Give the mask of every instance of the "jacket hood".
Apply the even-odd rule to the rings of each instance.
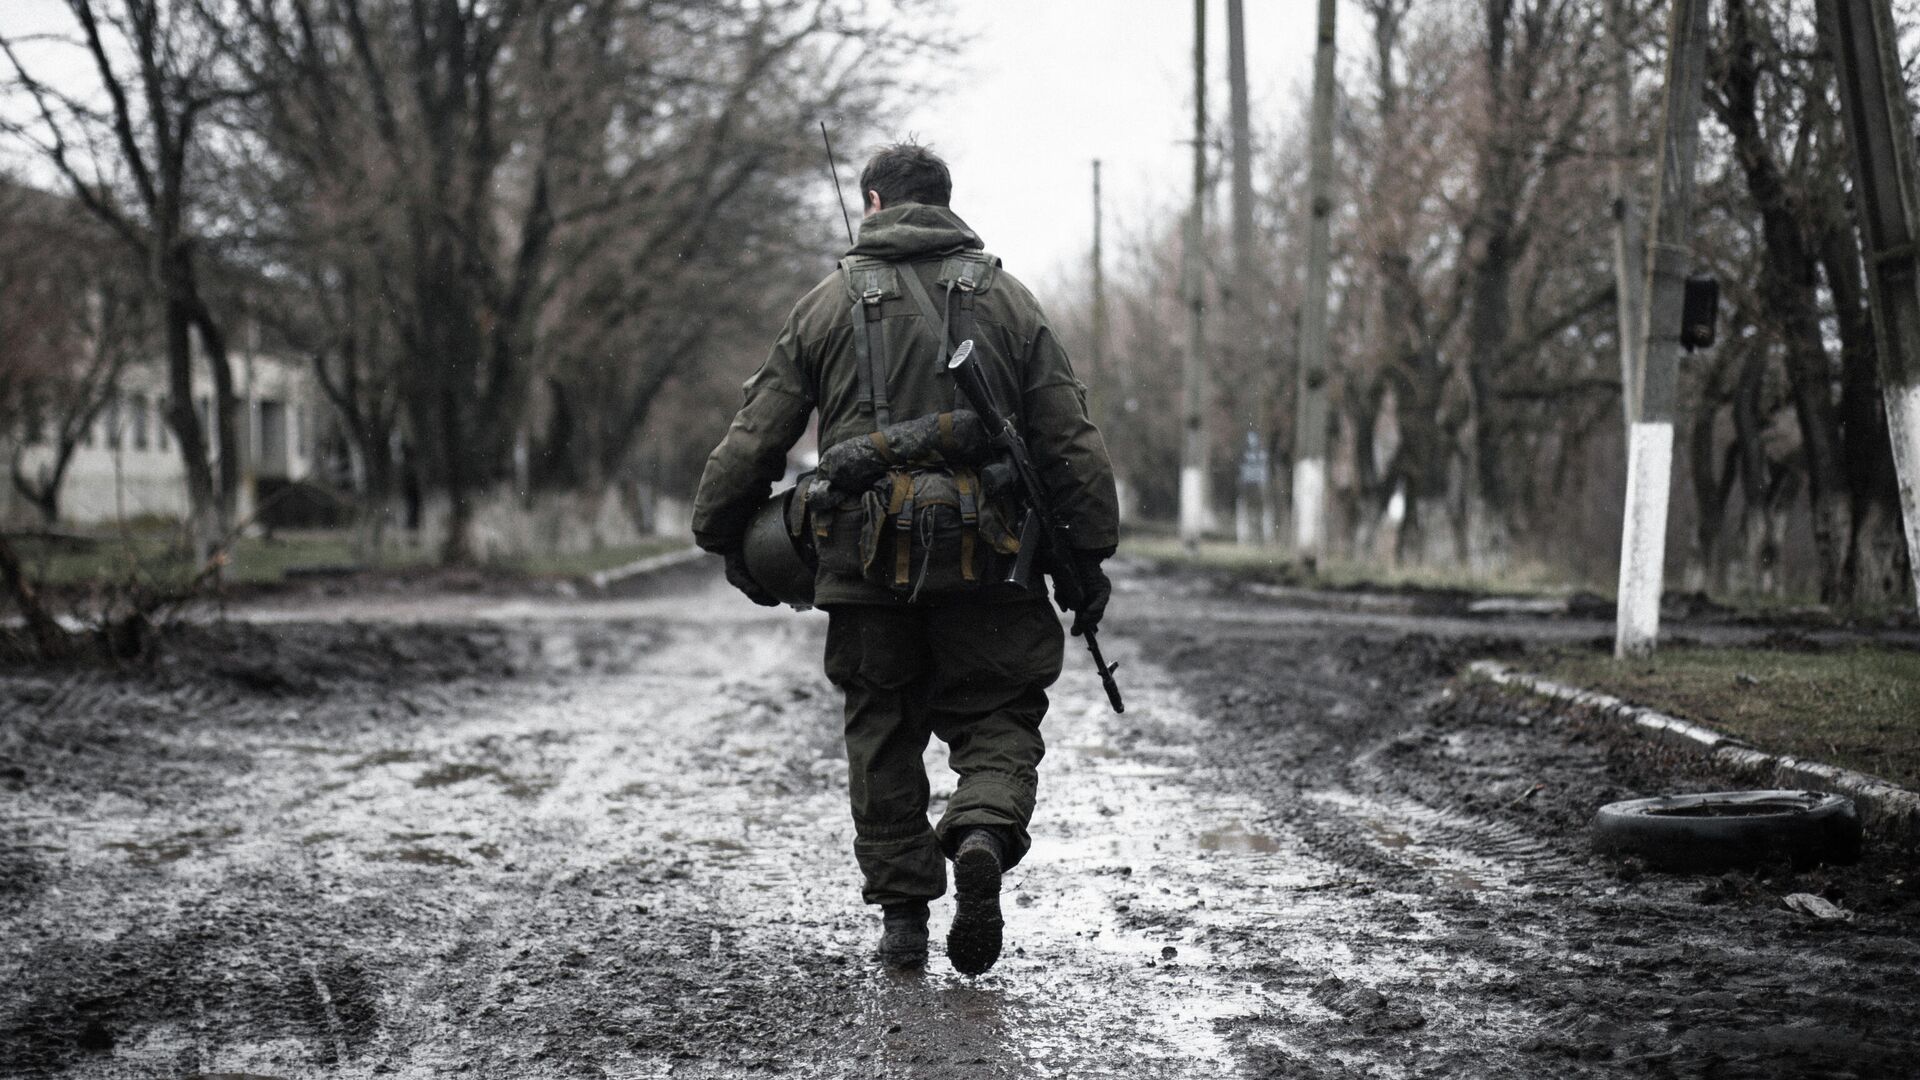
[[[872,256],[895,261],[982,248],[983,242],[950,208],[916,203],[902,203],[882,210],[862,220],[857,242],[847,254]]]

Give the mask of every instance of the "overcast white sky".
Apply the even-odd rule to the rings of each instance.
[[[1184,207],[1190,170],[1192,10],[1191,0],[976,0],[954,6],[951,23],[973,41],[956,62],[955,92],[920,103],[895,135],[912,131],[948,158],[956,178],[954,206],[1016,273],[1038,286],[1055,281],[1086,258],[1091,239],[1091,161],[1103,159],[1109,229],[1141,224],[1151,213]],[[1256,133],[1298,115],[1310,84],[1314,0],[1246,0],[1251,98]],[[0,15],[9,33],[70,32],[72,21],[62,0],[0,0]],[[1209,0],[1209,107],[1215,122],[1223,124],[1227,109],[1225,0]],[[35,65],[59,78],[46,64],[72,67],[71,79],[90,86],[85,58],[77,49],[39,51]],[[851,192],[866,146],[836,146],[856,175],[842,177]]]
[[[1016,274],[1039,286],[1055,280],[1087,257],[1092,234],[1091,161],[1102,158],[1108,229],[1141,223],[1151,212],[1185,207],[1190,179],[1192,4],[1189,0],[980,0],[955,6],[953,22],[976,39],[959,61],[968,77],[956,81],[966,89],[916,107],[906,125],[945,157],[955,171],[954,207]],[[1300,111],[1310,86],[1316,4],[1311,0],[1245,0],[1254,130],[1275,126]],[[1209,111],[1223,128],[1226,112],[1226,4],[1208,0]]]

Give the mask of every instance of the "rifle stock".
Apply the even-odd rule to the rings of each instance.
[[[1032,579],[1034,550],[1044,544],[1056,602],[1061,609],[1078,612],[1085,599],[1080,583],[1078,555],[1072,546],[1069,528],[1056,517],[1025,443],[1012,419],[998,408],[973,356],[973,342],[967,339],[955,351],[948,368],[964,396],[989,429],[993,439],[1012,459],[1015,473],[1028,507],[1021,529],[1021,549],[1008,580],[1027,588]],[[1095,631],[1090,628],[1081,632],[1095,665],[1112,709],[1123,714],[1124,705],[1115,674],[1118,664],[1105,662]]]

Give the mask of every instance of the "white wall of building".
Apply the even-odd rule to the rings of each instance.
[[[60,513],[63,524],[88,525],[151,517],[182,518],[187,510],[185,471],[173,434],[162,413],[166,396],[165,365],[158,360],[130,366],[121,376],[118,400],[103,408],[72,457],[61,490]],[[255,511],[254,480],[306,480],[316,474],[319,427],[330,420],[325,401],[305,363],[264,355],[233,357],[236,391],[241,397],[242,484],[238,510],[243,521]],[[35,513],[8,485],[0,500],[0,517],[21,521]],[[28,445],[21,454],[23,469],[30,477],[54,456],[51,445]],[[195,399],[204,422],[210,414],[212,381],[204,372],[195,372]]]

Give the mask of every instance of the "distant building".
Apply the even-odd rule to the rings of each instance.
[[[60,489],[59,512],[63,524],[86,525],[155,518],[178,519],[185,517],[188,503],[184,464],[166,415],[167,375],[163,359],[132,363],[121,374],[118,393],[101,409],[74,452]],[[330,409],[306,363],[237,350],[231,356],[235,391],[240,400],[240,489],[236,509],[241,522],[254,517],[291,485],[315,480],[319,474],[323,434],[331,423]],[[21,469],[31,476],[54,456],[42,432],[11,433],[21,443]],[[222,449],[211,421],[212,381],[206,371],[195,370],[195,405],[217,461]],[[0,520],[22,524],[37,521],[37,512],[8,482],[0,492]]]

